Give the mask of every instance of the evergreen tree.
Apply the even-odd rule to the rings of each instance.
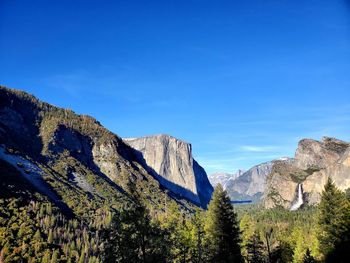
[[[319,234],[320,250],[324,253],[326,262],[348,262],[348,250],[350,246],[350,203],[345,194],[337,188],[331,179],[329,178],[322,193],[321,200],[318,208],[319,212],[318,218]]]
[[[54,250],[54,253],[53,251],[52,257],[50,263],[58,263],[59,261],[59,251],[58,250]]]
[[[265,257],[263,252],[264,250],[264,246],[262,241],[258,232],[255,231],[254,233],[249,239],[246,245],[247,253],[247,261],[250,263],[261,263],[266,262]]]
[[[84,251],[82,251],[79,259],[78,263],[84,263],[85,261],[85,255]]]
[[[274,249],[271,254],[271,258],[269,261],[269,262],[274,263],[289,263],[293,261],[293,251],[289,243],[288,243],[284,241],[280,241],[279,245],[276,247]]]
[[[302,262],[305,263],[316,263],[315,259],[314,258],[311,254],[311,251],[308,249],[307,249]]]
[[[167,244],[162,230],[152,222],[148,211],[145,205],[143,204],[141,195],[137,192],[135,187],[131,184],[132,189],[129,193],[133,193],[131,203],[118,215],[113,218],[111,228],[106,234],[105,262],[125,262],[130,263],[145,262],[164,262],[167,255]]]
[[[245,258],[247,258],[248,253],[247,252],[247,245],[252,236],[254,235],[255,229],[254,223],[251,218],[248,214],[244,214],[244,215],[240,221],[240,229],[242,232],[241,236],[242,240],[242,256]]]
[[[45,250],[42,260],[42,263],[50,263],[51,257],[51,255],[50,250],[46,249],[48,250]]]
[[[240,245],[241,241],[239,228],[238,226],[237,217],[229,198],[227,192],[223,190],[222,186],[219,184],[215,189],[210,203],[208,207],[206,224],[205,228],[207,235],[206,241],[209,249],[209,261],[212,262],[222,263],[231,262],[243,262]]]
[[[304,237],[304,233],[302,231],[301,227],[298,226],[293,229],[292,236],[294,248],[293,253],[293,263],[302,263],[303,261],[303,259],[307,249]]]
[[[49,231],[47,242],[49,243],[53,243],[53,233],[51,228]]]
[[[203,247],[204,239],[204,233],[205,235],[204,228],[204,220],[203,216],[204,214],[201,210],[197,209],[192,219],[192,223],[193,229],[192,227],[193,239],[192,258],[192,262],[197,263],[202,263],[204,259],[204,245]]]

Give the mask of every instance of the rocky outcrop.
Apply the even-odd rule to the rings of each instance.
[[[154,175],[162,185],[176,194],[184,197],[204,207],[207,205],[211,197],[213,189],[204,170],[192,157],[192,148],[190,144],[167,135],[158,135],[154,136],[148,136],[148,137],[124,139],[125,142],[134,149],[139,162],[143,164],[146,170]]]
[[[350,144],[334,138],[325,137],[320,141],[305,139],[300,141],[296,152],[294,161],[289,163],[285,162],[281,162],[277,163],[273,166],[271,174],[267,178],[266,190],[264,196],[264,203],[265,207],[270,208],[279,205],[289,209],[297,198],[297,188],[300,183],[305,201],[310,204],[314,204],[320,202],[320,195],[329,176],[341,190],[345,190],[350,187]]]
[[[334,138],[324,137],[321,142],[319,141],[308,139],[304,139],[299,142],[298,147],[295,154],[295,164],[298,168],[303,169],[308,169],[314,167],[320,169],[328,167],[338,161],[347,149],[349,144],[340,140]]]

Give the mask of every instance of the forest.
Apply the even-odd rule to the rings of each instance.
[[[97,209],[92,220],[87,221],[67,216],[43,197],[37,194],[29,196],[26,191],[17,191],[15,195],[2,191],[0,202],[0,262],[43,262],[47,263],[64,262],[94,263],[99,262],[253,262],[293,262],[297,263],[308,262],[348,262],[348,254],[347,250],[350,246],[350,202],[349,195],[337,189],[329,178],[323,192],[320,204],[315,207],[306,206],[297,211],[290,211],[280,208],[266,210],[257,205],[238,205],[233,207],[225,190],[219,184],[215,190],[207,211],[198,208],[194,211],[184,211],[175,203],[171,203],[164,212],[152,216],[144,202],[143,197],[134,184],[129,184],[133,201],[115,214],[106,208]]]

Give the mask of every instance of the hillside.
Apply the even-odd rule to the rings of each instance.
[[[175,200],[183,207],[187,209],[192,206],[188,200],[175,192],[168,191],[160,184],[158,180],[145,169],[144,165],[139,163],[134,151],[116,135],[106,129],[96,120],[89,116],[75,114],[72,110],[58,108],[47,103],[43,102],[24,92],[0,87],[0,158],[8,164],[19,170],[19,174],[26,178],[36,190],[48,198],[58,206],[64,206],[66,211],[82,217],[88,217],[95,208],[108,204],[109,208],[117,210],[128,201],[128,185],[130,181],[134,182],[147,201],[151,210],[161,212],[164,208],[164,204]]]

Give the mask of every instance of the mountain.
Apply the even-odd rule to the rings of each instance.
[[[204,170],[192,157],[192,145],[168,135],[157,135],[138,138],[125,138],[124,141],[133,148],[138,162],[142,164],[144,168],[158,180],[163,186],[177,194],[186,198],[196,204],[198,204],[204,207],[209,203],[213,189]]]
[[[102,208],[109,210],[118,210],[129,202],[129,186],[132,182],[140,191],[149,208],[156,213],[164,211],[165,205],[175,201],[185,209],[193,209],[193,204],[205,206],[209,200],[211,192],[205,172],[192,158],[189,151],[187,156],[188,161],[195,172],[181,174],[185,181],[192,182],[191,188],[199,197],[196,201],[176,188],[167,188],[163,181],[162,175],[157,176],[149,171],[148,167],[141,161],[137,152],[119,137],[106,129],[96,120],[89,116],[75,114],[72,110],[59,108],[38,100],[30,94],[0,86],[0,161],[5,172],[1,176],[2,193],[26,193],[29,188],[31,197],[38,193],[60,208],[67,214],[78,216],[87,220],[93,215],[92,211]],[[176,165],[178,170],[190,168],[181,162]],[[163,170],[171,169],[170,163],[163,162]],[[14,171],[11,178],[5,175],[8,170]],[[202,192],[197,188],[203,185],[207,187]],[[177,182],[180,188],[188,186]],[[16,182],[26,182],[18,186]],[[176,157],[176,151],[171,154]]]
[[[214,187],[218,184],[220,183],[223,187],[225,190],[228,183],[229,182],[234,180],[240,176],[246,171],[243,170],[236,170],[238,171],[232,174],[230,173],[219,172],[213,173],[208,176],[210,182]]]
[[[263,163],[255,166],[246,171],[238,170],[237,174],[219,173],[215,173],[209,176],[209,178],[214,184],[220,182],[224,187],[226,189],[232,200],[245,200],[260,201],[261,198],[265,190],[266,181],[267,175],[271,172],[273,164],[279,160],[274,160],[269,162]],[[289,160],[289,158],[280,158],[284,160]]]
[[[266,189],[263,199],[265,207],[269,208],[277,206],[281,206],[288,209],[294,210],[305,203],[312,204],[319,203],[321,194],[328,177],[331,177],[339,189],[344,190],[350,188],[350,143],[333,138],[325,137],[320,141],[305,139],[301,140],[296,151],[294,161],[291,162],[281,161],[274,164],[271,173],[267,176]]]
[[[242,199],[246,199],[256,201],[258,201],[262,195],[265,189],[266,179],[267,175],[271,172],[271,169],[275,161],[271,161],[257,165],[251,168],[240,176],[234,180],[227,182],[226,189],[230,196],[232,200]]]

